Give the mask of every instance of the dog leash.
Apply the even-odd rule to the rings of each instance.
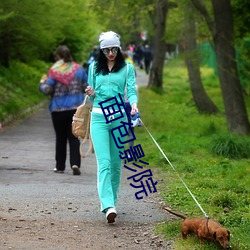
[[[158,148],[169,164],[176,173],[179,178],[189,193],[200,209],[205,216],[205,217],[209,218],[209,217],[203,209],[197,200],[188,187],[180,176],[175,168],[163,151],[152,135],[149,131],[145,125],[142,121],[140,117],[139,119],[152,139],[154,143],[155,143]]]

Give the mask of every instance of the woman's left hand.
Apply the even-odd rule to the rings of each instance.
[[[86,89],[85,90],[85,91],[88,96],[90,96],[94,97],[95,96],[95,92],[93,88],[89,86],[88,85]]]
[[[131,114],[132,116],[136,114],[138,111],[137,104],[135,103],[134,102],[131,106]]]

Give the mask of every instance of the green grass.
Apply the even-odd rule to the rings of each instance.
[[[174,171],[148,134],[144,127],[135,128],[136,144],[141,144],[146,160],[158,179],[157,190],[166,205],[171,206],[173,210],[181,211],[190,217],[202,217],[203,214],[182,183],[180,178],[184,181],[208,215],[213,219],[218,221],[231,231],[231,241],[232,249],[242,250],[250,249],[250,218],[249,209],[250,199],[249,195],[250,181],[249,175],[250,169],[250,137],[244,136],[231,135],[227,131],[226,119],[224,115],[224,109],[218,79],[210,68],[201,68],[203,83],[208,94],[221,112],[216,115],[201,115],[197,110],[193,102],[186,69],[182,61],[175,60],[168,63],[164,71],[164,93],[160,94],[144,87],[139,90],[140,101],[139,106],[142,120],[172,164],[175,170]],[[175,239],[175,248],[179,250],[184,249],[220,249],[213,243],[208,243],[201,248],[199,241],[193,237],[187,242],[179,238],[181,219],[157,225],[155,229],[156,233],[163,234],[166,239]],[[250,106],[250,101],[246,100],[248,109]]]

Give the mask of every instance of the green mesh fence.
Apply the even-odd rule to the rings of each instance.
[[[250,37],[248,38],[244,38],[239,46],[237,46],[236,51],[236,58],[240,80],[241,84],[248,95],[250,95],[250,80],[249,82],[250,76]],[[198,48],[200,53],[201,65],[203,66],[205,65],[214,69],[214,72],[217,76],[218,74],[216,59],[216,56],[214,50],[212,46],[209,42],[203,42],[198,44]]]
[[[198,47],[199,47],[201,61],[201,65],[203,66],[205,65],[214,69],[215,74],[217,75],[217,69],[216,56],[213,48],[209,42],[203,42],[201,43],[200,43]]]

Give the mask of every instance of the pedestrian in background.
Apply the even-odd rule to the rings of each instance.
[[[115,207],[118,197],[118,190],[120,185],[122,161],[119,155],[122,150],[118,148],[111,133],[111,130],[121,125],[121,122],[128,122],[125,108],[122,110],[123,114],[122,118],[114,120],[121,114],[114,114],[114,118],[111,122],[107,123],[104,115],[99,103],[115,97],[121,96],[122,100],[121,101],[118,97],[117,100],[121,106],[124,102],[125,90],[126,87],[127,97],[131,106],[131,115],[138,113],[137,102],[137,97],[135,85],[135,71],[133,65],[125,62],[124,58],[121,52],[120,41],[120,36],[113,31],[103,32],[99,37],[100,47],[100,51],[98,59],[89,66],[88,81],[89,86],[86,88],[86,93],[90,96],[93,101],[93,107],[91,117],[91,121],[90,130],[96,156],[98,169],[97,178],[97,185],[101,206],[101,211],[106,214],[106,216],[108,223],[113,223],[117,215],[116,207]],[[112,101],[108,101],[106,105],[113,105]],[[117,137],[119,137],[118,131],[115,131]]]
[[[94,46],[92,49],[92,50],[89,55],[89,57],[86,63],[85,61],[83,64],[83,68],[87,71],[85,72],[88,72],[89,65],[94,61],[97,59],[99,53],[99,49],[98,46]]]
[[[73,175],[80,175],[81,173],[80,169],[81,163],[81,159],[79,150],[80,142],[72,133],[72,118],[78,106],[81,105],[84,99],[84,92],[87,81],[87,74],[80,65],[73,61],[70,50],[67,46],[59,46],[56,50],[54,56],[56,61],[49,71],[48,76],[42,78],[39,87],[40,91],[46,95],[50,95],[51,97],[49,108],[56,137],[55,155],[56,165],[53,171],[56,173],[64,173],[66,166],[67,146],[67,142],[69,142],[69,149],[70,165],[73,171]]]
[[[149,70],[151,65],[151,62],[153,58],[152,52],[148,45],[146,43],[143,53],[144,61],[144,65],[146,74],[149,74]]]
[[[143,51],[144,53],[143,47],[140,43],[139,45],[135,47],[134,54],[134,58],[135,58],[134,60],[136,65],[141,69],[143,69],[143,61],[142,63],[143,55]]]

